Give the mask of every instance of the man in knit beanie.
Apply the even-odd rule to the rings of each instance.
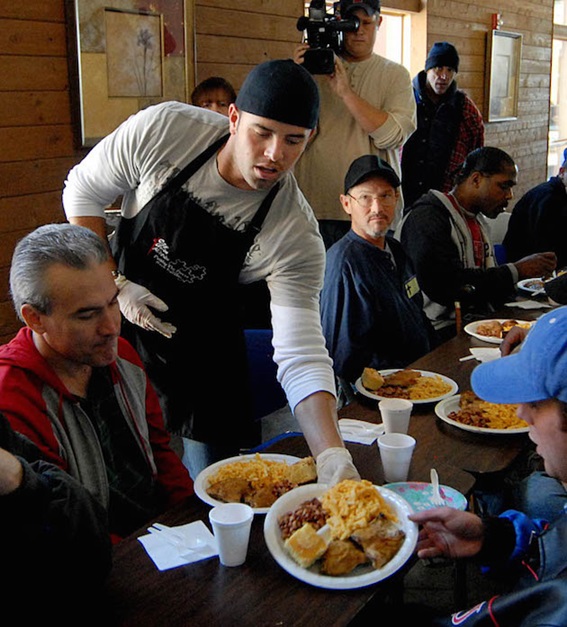
[[[470,98],[462,91],[458,89],[455,79],[459,69],[459,54],[451,43],[443,41],[434,43],[427,57],[424,70],[414,77],[413,86],[417,109],[417,129],[403,147],[401,166],[405,214],[420,196],[431,189],[446,192],[452,188],[454,177],[469,152],[484,145],[484,127],[481,114]]]

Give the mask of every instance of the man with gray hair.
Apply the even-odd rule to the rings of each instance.
[[[111,274],[108,251],[105,242],[89,229],[67,224],[55,224],[40,227],[22,239],[15,248],[10,273],[11,294],[18,315],[26,325],[12,341],[0,348],[0,408],[14,429],[34,442],[47,460],[66,471],[92,493],[107,510],[111,535],[119,537],[129,534],[163,510],[193,494],[192,483],[179,458],[170,447],[157,396],[147,378],[140,358],[126,340],[120,337],[120,312],[117,299],[118,290]]]
[[[274,352],[279,380],[317,462],[319,481],[327,483],[359,476],[337,428],[335,388],[332,366],[322,335],[318,304],[326,255],[315,219],[291,172],[316,127],[319,110],[319,92],[311,74],[290,59],[264,62],[250,71],[226,117],[181,103],[164,103],[138,112],[102,141],[69,174],[62,199],[68,219],[105,235],[104,207],[123,194],[121,222],[113,239],[114,257],[121,275],[116,277],[121,311],[129,321],[123,330],[132,339],[159,394],[169,430],[184,437],[185,461],[194,478],[203,467],[260,443],[260,424],[252,418],[240,297],[241,285],[265,280],[269,289]]]

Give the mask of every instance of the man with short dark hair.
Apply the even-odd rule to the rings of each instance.
[[[404,66],[373,53],[378,30],[382,21],[380,0],[341,0],[339,9],[341,19],[357,18],[361,24],[357,30],[344,32],[343,47],[335,61],[334,74],[317,77],[321,96],[321,114],[316,135],[295,167],[295,172],[299,185],[319,220],[347,220],[339,201],[344,175],[353,160],[361,155],[374,154],[387,162],[400,176],[399,149],[415,129],[415,104],[412,92],[410,75]],[[294,59],[300,64],[309,45],[303,44],[296,48]],[[401,215],[402,202],[398,199],[397,218]]]
[[[123,193],[122,219],[113,240],[121,311],[131,323],[124,330],[139,352],[158,391],[169,430],[184,437],[185,462],[194,478],[203,467],[260,443],[260,425],[252,415],[239,285],[265,280],[268,285],[275,360],[280,381],[318,464],[319,480],[325,483],[359,476],[337,428],[335,388],[331,362],[321,333],[318,301],[324,270],[324,248],[314,217],[291,172],[318,122],[319,95],[316,83],[306,70],[290,60],[267,61],[252,69],[229,108],[228,118],[181,103],[163,103],[139,112],[93,148],[87,157],[69,173],[64,192],[64,208],[70,221],[95,229],[101,236],[105,232],[104,207]]]
[[[230,104],[236,101],[236,92],[230,83],[225,78],[213,76],[204,80],[197,85],[191,94],[191,102],[193,105],[211,110],[226,116],[228,116],[228,109]]]
[[[413,86],[417,112],[417,128],[403,146],[401,160],[404,207],[409,208],[424,193],[432,189],[448,193],[453,186],[455,177],[468,154],[484,145],[484,127],[481,114],[471,99],[457,87],[456,78],[459,68],[459,56],[457,50],[451,43],[443,41],[434,43],[427,57],[424,70],[413,78]]]
[[[10,287],[17,314],[26,325],[11,342],[0,347],[0,408],[14,429],[31,439],[47,460],[67,472],[90,492],[107,511],[110,534],[118,538],[127,535],[161,512],[193,494],[192,482],[180,459],[170,447],[170,438],[165,430],[157,396],[148,380],[139,357],[126,341],[119,337],[121,321],[117,298],[118,292],[110,270],[108,249],[104,241],[89,229],[68,224],[55,224],[40,227],[22,239],[15,248],[10,271]]]
[[[508,264],[497,266],[485,218],[494,219],[505,209],[513,194],[512,190],[517,180],[517,170],[513,159],[502,150],[492,147],[482,147],[469,154],[458,174],[454,188],[446,194],[432,189],[416,202],[401,224],[397,232],[404,249],[413,261],[419,283],[425,295],[425,311],[437,331],[440,339],[446,339],[455,333],[454,305],[457,300],[465,311],[475,309],[488,313],[493,305],[500,305],[515,293],[515,285],[519,279],[549,275],[556,267],[556,255],[552,252],[538,253]]]
[[[378,369],[404,367],[429,351],[431,327],[422,309],[423,300],[412,265],[399,243],[387,234],[394,217],[399,192],[400,180],[391,166],[375,155],[365,155],[353,161],[345,177],[344,192],[340,198],[344,211],[351,217],[351,230],[328,250],[324,285],[321,297],[322,323],[328,349],[333,360],[335,371],[348,398],[348,383],[353,384],[366,366]]]
[[[563,154],[563,160],[556,176],[551,177],[548,181],[540,184],[530,190],[516,203],[511,214],[503,243],[508,261],[514,261],[529,254],[550,250],[557,255],[558,268],[567,268],[567,245],[564,237],[567,232],[567,147]]]

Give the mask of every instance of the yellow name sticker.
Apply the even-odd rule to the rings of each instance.
[[[414,274],[405,284],[405,288],[408,298],[412,298],[421,291],[417,279],[417,278]]]

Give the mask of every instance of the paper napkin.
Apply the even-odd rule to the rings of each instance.
[[[506,303],[505,306],[510,307],[523,309],[527,310],[536,309],[543,309],[552,308],[552,305],[544,301],[526,300],[517,301]]]
[[[378,437],[384,433],[384,429],[383,424],[377,424],[359,420],[345,418],[338,421],[339,428],[342,436],[345,441],[369,445],[373,443]]]
[[[203,541],[204,545],[193,551],[181,554],[180,550],[157,534],[148,534],[138,538],[157,568],[161,571],[209,558],[219,554],[216,541],[212,533],[202,521],[196,521],[191,523],[171,528],[188,540],[199,539]]]
[[[491,361],[497,359],[501,357],[501,353],[499,348],[472,347],[469,349],[473,357],[479,361],[484,362]]]

